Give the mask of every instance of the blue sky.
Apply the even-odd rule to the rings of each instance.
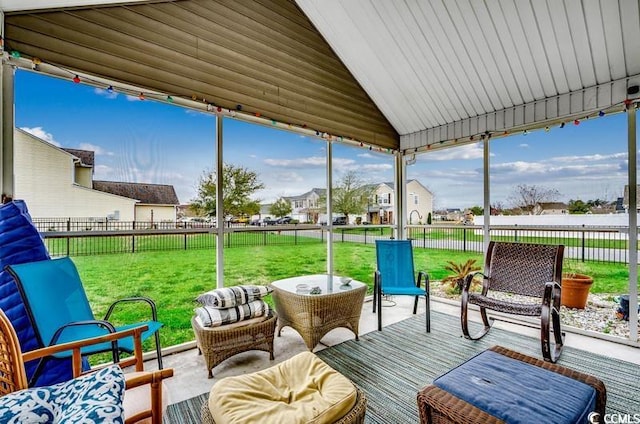
[[[94,150],[96,154],[95,179],[136,182],[173,184],[181,202],[185,203],[195,196],[199,177],[215,165],[215,119],[213,115],[119,93],[96,88],[20,70],[16,73],[15,96],[16,125],[60,147]],[[534,184],[557,189],[565,202],[572,198],[613,200],[622,194],[627,175],[626,118],[623,113],[554,128],[492,140],[491,145],[491,201],[509,206],[509,198],[516,184]],[[232,119],[224,119],[224,161],[246,167],[257,172],[265,187],[254,197],[269,203],[283,195],[301,194],[314,187],[325,187],[326,141],[316,138]],[[463,208],[482,204],[482,145],[476,144],[418,154],[416,164],[408,167],[408,178],[416,178],[434,193],[436,208]],[[356,170],[366,182],[392,181],[393,177],[393,161],[390,155],[355,146],[334,143],[334,181],[350,170]]]

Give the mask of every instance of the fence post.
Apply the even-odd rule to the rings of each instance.
[[[184,233],[184,250],[187,250],[187,233]]]
[[[67,223],[67,230],[68,232],[72,230],[70,228],[71,226],[71,218],[68,218]]]
[[[515,224],[514,227],[516,227],[514,231],[514,241],[516,242],[518,241],[518,237],[517,224]]]
[[[66,250],[66,256],[70,256],[70,237],[66,237],[67,242],[66,245],[67,243]]]
[[[465,228],[463,228],[463,251],[466,252],[467,250],[466,244],[467,238],[467,229]]]
[[[585,233],[584,229],[585,225],[583,224],[582,226],[583,228],[581,240],[581,254],[582,258],[581,261],[584,262],[585,260]]]
[[[341,242],[344,242],[344,229],[341,229]]]
[[[367,229],[365,226],[364,231],[364,243],[366,246],[367,242]]]
[[[132,253],[135,253],[135,235],[132,234]]]
[[[427,227],[423,228],[423,248],[426,248],[426,228]]]
[[[267,244],[267,232],[265,231],[263,231],[263,246],[266,246]]]
[[[295,229],[294,230],[294,245],[297,245],[298,243],[298,232],[297,228]]]

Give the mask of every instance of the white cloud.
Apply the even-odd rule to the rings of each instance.
[[[105,150],[105,149],[99,146],[88,143],[80,143],[79,147],[78,148],[82,150],[87,150],[92,151],[94,152],[96,156],[104,155],[109,156],[113,156],[114,154],[113,152]]]
[[[126,97],[127,101],[133,102],[137,101],[141,101],[142,100],[138,96],[128,95],[127,93]]]
[[[26,127],[19,128],[55,146],[60,147],[61,143],[57,142],[54,138],[52,134],[47,132],[41,127],[34,127],[32,128]]]
[[[528,144],[524,143],[523,143],[519,145],[519,147],[524,148],[528,148],[529,146]]]
[[[366,171],[385,171],[393,169],[393,166],[390,164],[367,164],[360,166],[359,169]]]
[[[553,157],[549,158],[550,161],[559,162],[563,162],[574,163],[578,161],[583,162],[590,162],[612,160],[627,159],[627,152],[620,152],[607,155],[598,154],[588,155],[565,156]]]
[[[264,164],[274,167],[295,168],[326,167],[326,157],[311,156],[313,157],[290,159],[265,159]],[[333,158],[333,168],[343,168],[357,163],[353,159]]]
[[[483,156],[483,149],[481,143],[476,143],[474,144],[466,145],[455,148],[451,148],[429,152],[422,154],[416,155],[417,161],[436,161],[459,160],[466,160],[481,159]]]
[[[114,99],[118,97],[118,93],[113,90],[109,90],[95,87],[97,88],[94,88],[94,93],[98,95],[102,96],[108,99]]]
[[[356,155],[361,158],[368,158],[366,159],[375,158],[373,157],[375,156],[370,153],[363,153]]]

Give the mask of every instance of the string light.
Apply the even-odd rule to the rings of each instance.
[[[565,127],[565,123],[563,122],[560,124],[560,128],[564,128]]]
[[[173,103],[173,99],[169,94],[167,97],[167,102],[172,103]]]
[[[16,50],[12,50],[11,52],[11,56],[16,59],[21,57],[21,53],[20,52]]]
[[[191,97],[192,100],[195,101],[197,100],[197,95],[195,94],[194,93]]]
[[[276,121],[272,119],[271,121],[272,125],[276,126],[274,125],[276,125]]]
[[[77,75],[76,74],[72,80],[73,82],[77,84],[81,82],[81,80],[79,76]]]
[[[113,93],[114,89],[115,88],[111,85],[109,85],[106,90],[109,93]]]
[[[145,96],[143,92],[140,92],[138,96],[139,99],[141,100],[145,100]]]
[[[544,132],[549,132],[550,131],[550,127],[548,126],[546,126],[544,130],[546,131]]]
[[[576,126],[580,124],[580,120],[579,119],[575,119],[574,121],[574,125],[576,125]]]
[[[601,110],[600,112],[599,110],[598,116],[601,117],[605,116],[605,112]]]
[[[524,130],[523,132],[523,136],[529,135],[527,134],[529,133],[528,130]]]

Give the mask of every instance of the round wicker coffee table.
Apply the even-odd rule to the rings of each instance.
[[[347,285],[342,284],[339,276],[317,275],[309,275],[279,280],[272,283],[275,308],[278,314],[277,333],[279,337],[283,327],[288,326],[296,330],[302,337],[309,350],[313,349],[328,332],[336,328],[342,327],[353,331],[358,341],[358,329],[361,312],[367,288],[366,284],[353,280]],[[320,293],[314,294],[313,287],[320,288]]]

